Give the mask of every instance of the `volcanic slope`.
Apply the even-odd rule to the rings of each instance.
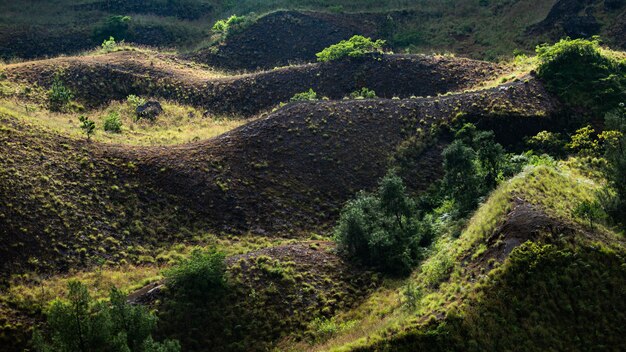
[[[338,326],[352,321],[351,327],[330,336],[320,336],[321,342],[313,345],[299,344],[284,349],[315,351],[490,351],[514,350],[535,351],[557,350],[580,351],[599,350],[616,351],[625,344],[626,322],[623,299],[626,270],[623,265],[626,255],[626,243],[622,234],[617,234],[601,225],[590,226],[588,222],[572,216],[575,205],[594,197],[603,181],[586,178],[579,170],[580,163],[571,160],[554,165],[530,166],[521,174],[502,184],[476,212],[459,237],[442,237],[435,246],[435,251],[401,287],[382,287],[357,309],[332,318]]]
[[[2,272],[20,272],[30,266],[52,269],[87,265],[95,258],[117,260],[129,254],[121,248],[156,247],[163,243],[190,238],[189,231],[201,229],[222,232],[247,232],[279,234],[296,236],[304,230],[318,231],[330,225],[342,203],[359,190],[372,188],[387,169],[389,159],[403,140],[422,131],[428,134],[433,126],[458,118],[472,119],[517,141],[526,133],[533,134],[553,123],[560,110],[559,106],[535,79],[529,78],[491,89],[431,98],[328,101],[292,103],[269,115],[213,139],[179,146],[157,147],[132,147],[91,143],[62,136],[28,123],[28,117],[5,108],[2,112],[2,196],[5,201],[1,204],[2,256],[11,260],[3,262]],[[423,189],[440,176],[440,150],[436,146],[423,152],[421,174],[414,181],[414,189]]]
[[[267,69],[297,63],[310,62],[316,59],[315,54],[327,47],[358,34],[370,37],[380,37],[378,23],[384,23],[385,14],[331,14],[316,12],[276,11],[261,17],[248,27],[237,33],[232,34],[208,48],[198,50],[186,57],[192,60],[227,69],[236,70],[244,69],[248,70]]]
[[[334,99],[340,99],[364,87],[374,90],[378,96],[386,98],[436,95],[471,88],[484,81],[492,80],[505,73],[505,69],[495,64],[475,60],[415,55],[373,55],[330,62],[301,65],[248,74],[231,76],[175,57],[149,52],[128,51],[102,55],[62,58],[8,65],[4,68],[3,74],[12,81],[49,87],[56,75],[73,91],[78,101],[89,107],[101,105],[112,100],[123,100],[130,94],[165,98],[201,108],[212,114],[227,114],[251,116],[270,109],[298,94],[313,88],[319,95]]]

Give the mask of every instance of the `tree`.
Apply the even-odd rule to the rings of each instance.
[[[395,274],[407,274],[420,258],[421,250],[420,242],[423,237],[430,237],[431,230],[427,223],[421,222],[413,200],[407,196],[404,184],[400,178],[391,172],[383,178],[376,193],[372,194],[362,193],[355,199],[347,203],[343,209],[338,223],[334,231],[340,249],[350,256],[368,265],[374,266],[388,273]]]
[[[626,226],[626,125],[626,108],[622,102],[618,108],[606,114],[605,119],[605,131],[599,136],[601,140],[604,140],[605,157],[607,161],[607,166],[605,170],[605,176],[609,182],[610,186],[615,190],[616,195],[612,205],[608,211],[614,220]]]
[[[83,115],[82,114],[79,118],[80,123],[80,127],[87,136],[87,140],[90,140],[90,136],[94,133],[95,129],[95,123],[92,121],[87,117]]]
[[[462,140],[454,140],[443,152],[445,176],[443,180],[444,190],[457,204],[462,215],[475,208],[478,203],[478,199],[483,193],[482,185],[478,171],[478,166],[476,162],[476,152],[470,147],[464,144]]]
[[[592,230],[594,227],[594,222],[603,218],[607,216],[599,202],[595,201],[582,201],[574,210],[574,214],[575,216],[583,218],[588,221]]]
[[[48,342],[41,333],[36,332],[33,337],[33,344],[36,350],[42,352],[153,352],[180,352],[180,345],[175,341],[167,341],[160,343],[152,340],[151,333],[156,326],[156,317],[145,308],[141,306],[132,306],[126,302],[126,296],[116,289],[112,289],[108,302],[98,302],[93,299],[84,285],[77,281],[69,281],[68,286],[69,292],[67,301],[58,299],[53,302],[47,316],[48,329],[50,330],[50,338]]]

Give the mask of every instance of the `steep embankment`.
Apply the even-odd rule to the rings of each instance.
[[[387,55],[348,59],[332,62],[289,67],[268,71],[237,76],[228,76],[208,70],[197,69],[197,65],[167,56],[138,52],[120,52],[111,54],[82,57],[61,58],[6,66],[4,73],[11,80],[36,84],[46,87],[50,86],[53,78],[59,72],[65,84],[71,88],[78,100],[88,106],[99,105],[109,101],[125,99],[129,94],[160,97],[203,108],[214,114],[233,114],[251,116],[289,100],[293,95],[312,88],[322,96],[339,99],[362,87],[373,89],[382,98],[436,95],[454,91],[461,91],[486,80],[494,79],[504,72],[503,68],[495,64],[465,59],[411,55]]]
[[[250,123],[214,139],[174,147],[135,147],[111,146],[69,139],[30,125],[21,117],[12,117],[10,112],[3,112],[2,175],[2,197],[7,201],[0,205],[2,237],[2,255],[12,260],[4,262],[3,272],[19,272],[30,262],[29,258],[50,258],[27,265],[50,268],[88,264],[91,258],[120,259],[125,256],[131,261],[141,254],[138,245],[153,246],[176,237],[185,238],[187,229],[199,228],[230,232],[244,231],[297,234],[304,229],[320,230],[332,222],[341,204],[358,190],[371,188],[386,171],[388,161],[398,144],[421,128],[426,131],[433,125],[462,116],[501,130],[519,140],[525,132],[534,133],[551,123],[559,108],[537,81],[530,79],[509,84],[490,90],[432,98],[396,100],[358,100],[290,104],[267,117]],[[440,151],[435,147],[424,152],[420,175],[413,181],[416,189],[423,189],[439,176]],[[134,250],[120,251],[130,245]]]

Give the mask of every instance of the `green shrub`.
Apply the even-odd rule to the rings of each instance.
[[[414,202],[407,196],[404,185],[399,177],[391,173],[383,178],[377,192],[373,194],[361,193],[343,208],[339,221],[334,231],[335,240],[339,243],[339,248],[350,256],[366,264],[371,265],[391,274],[407,274],[419,260],[422,252],[420,244],[422,237],[430,237],[431,228],[425,223],[420,222]]]
[[[291,102],[302,101],[311,101],[318,100],[318,98],[317,94],[313,89],[309,89],[309,91],[304,92],[295,94],[290,100]]]
[[[223,253],[212,250],[206,251],[195,249],[189,258],[182,261],[177,265],[171,268],[164,273],[168,284],[176,295],[189,298],[193,300],[201,300],[213,296],[225,287],[226,283],[225,274],[226,270],[225,257]]]
[[[68,301],[58,299],[53,302],[47,314],[48,329],[50,333],[50,340],[46,339],[43,335],[37,332],[34,334],[33,343],[37,351],[46,352],[58,351],[99,352],[118,351],[141,352],[180,352],[180,347],[176,341],[168,341],[162,344],[152,340],[151,334],[156,326],[157,318],[142,306],[134,306],[127,303],[126,296],[115,288],[111,290],[109,302],[99,302],[93,299],[84,285],[77,281],[70,281],[68,285],[69,290]]]
[[[357,35],[356,35],[348,40],[344,40],[327,48],[316,54],[318,61],[325,62],[340,59],[346,57],[356,57],[363,56],[369,53],[376,52],[381,52],[385,42],[384,40],[379,40],[373,41],[372,39]]]
[[[112,36],[108,38],[110,39],[106,39],[102,42],[101,49],[102,47],[102,52],[107,53],[115,51],[117,44],[114,38]]]
[[[131,39],[131,30],[132,18],[129,16],[113,15],[105,18],[100,24],[96,26],[93,32],[92,39],[97,43],[101,43],[112,37],[121,40],[127,40]]]
[[[547,131],[541,131],[536,135],[532,137],[527,141],[527,145],[535,151],[541,154],[546,154],[555,156],[559,156],[564,154],[565,143],[559,133]]]
[[[216,33],[221,34],[223,38],[228,36],[242,31],[251,25],[254,21],[254,16],[241,16],[233,15],[226,19],[219,20],[212,26],[212,31]]]
[[[598,40],[574,39],[564,39],[553,45],[540,45],[536,49],[540,63],[537,72],[539,77],[545,82],[547,89],[561,97],[568,104],[574,106],[581,106],[589,109],[595,113],[604,113],[613,108],[620,102],[626,101],[626,60],[612,57],[602,51]]]
[[[49,104],[52,111],[60,111],[64,110],[74,96],[72,92],[69,88],[65,86],[58,72],[54,77],[51,87],[51,89],[47,92]]]
[[[127,105],[132,109],[133,113],[134,113],[137,108],[138,107],[146,103],[146,101],[144,98],[134,95],[129,95],[127,98]]]
[[[87,136],[87,139],[90,140],[90,136],[94,133],[95,127],[95,123],[92,121],[87,117],[83,115],[82,114],[79,118],[80,123],[80,127]]]
[[[108,132],[115,133],[121,133],[122,122],[121,121],[120,116],[118,112],[110,112],[106,117],[104,123],[104,130]]]
[[[599,142],[594,137],[595,131],[592,127],[588,125],[577,130],[575,134],[571,136],[571,141],[565,145],[567,149],[582,156],[596,156],[599,151]]]
[[[351,99],[372,99],[377,98],[375,91],[371,90],[366,87],[363,87],[362,89],[355,91],[350,94]]]

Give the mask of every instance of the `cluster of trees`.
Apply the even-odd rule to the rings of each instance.
[[[179,342],[173,340],[167,340],[163,342],[155,342],[151,335],[157,324],[157,317],[142,306],[129,305],[125,294],[114,288],[111,291],[108,302],[101,302],[94,299],[83,284],[77,281],[71,281],[68,285],[69,292],[67,300],[58,299],[53,302],[47,314],[47,320],[50,336],[47,338],[39,332],[35,332],[33,342],[35,349],[40,352],[177,352],[181,350]]]
[[[353,200],[349,201],[343,209],[334,232],[335,237],[341,250],[351,257],[365,264],[373,266],[385,272],[398,275],[407,274],[421,260],[425,250],[437,235],[435,209],[445,205],[448,210],[448,218],[451,220],[463,218],[478,206],[480,199],[496,186],[501,181],[519,171],[524,164],[524,159],[507,154],[502,146],[495,142],[493,131],[479,131],[473,124],[467,123],[455,132],[455,139],[443,152],[445,176],[432,190],[417,200],[412,199],[408,194],[401,178],[392,171],[382,179],[377,191],[373,193],[362,192]]]
[[[40,332],[34,332],[33,345],[38,352],[177,352],[181,350],[180,343],[176,340],[155,341],[152,336],[157,327],[158,317],[142,305],[132,305],[127,302],[127,296],[114,287],[111,291],[108,300],[99,301],[93,298],[85,285],[77,281],[70,281],[68,285],[67,299],[55,299],[47,313],[46,336]],[[198,309],[207,309],[207,305],[226,288],[226,267],[224,254],[218,251],[195,249],[188,258],[164,272],[169,294],[167,310],[176,307],[175,313],[183,316]]]

